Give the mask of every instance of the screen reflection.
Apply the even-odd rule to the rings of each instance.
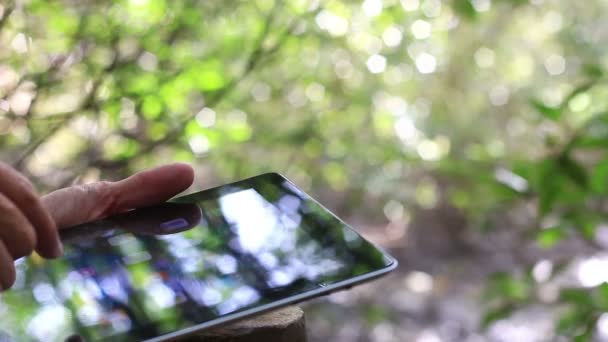
[[[278,175],[270,174],[180,198],[172,203],[131,211],[103,220],[78,226],[61,233],[65,244],[65,257],[58,260],[45,260],[35,255],[17,261],[17,281],[13,289],[0,296],[0,340],[62,340],[76,333],[86,340],[136,340],[160,335],[208,321],[223,315],[281,299],[343,279],[386,267],[388,262],[383,255],[325,210]]]

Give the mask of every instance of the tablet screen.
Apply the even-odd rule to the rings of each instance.
[[[17,261],[17,281],[12,289],[0,295],[0,339],[29,340],[60,340],[74,334],[80,335],[87,340],[138,340],[155,337],[212,321],[221,317],[283,299],[387,267],[391,262],[386,256],[278,174],[267,174],[246,180],[182,197],[166,204],[132,211],[99,221],[78,226],[62,232],[65,254],[60,260],[46,260],[34,255]]]

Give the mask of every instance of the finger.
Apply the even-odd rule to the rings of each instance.
[[[29,255],[34,249],[37,243],[36,234],[34,229],[28,220],[17,207],[17,206],[6,197],[0,193],[0,238],[4,243],[13,260]]]
[[[62,247],[55,223],[47,210],[43,205],[33,186],[26,178],[6,164],[0,163],[0,177],[3,181],[0,182],[0,192],[8,198],[15,204],[28,220],[34,228],[36,232],[36,250],[44,257],[59,257],[62,253]]]
[[[192,167],[186,164],[177,163],[160,167],[153,169],[140,172],[126,179],[112,184],[117,195],[116,212],[124,211],[124,210],[161,203],[188,188],[193,183],[194,173]]]
[[[6,248],[5,244],[0,240],[0,292],[8,289],[14,284],[16,277],[16,273],[13,259]]]
[[[176,163],[140,172],[126,179],[114,183],[106,182],[99,182],[71,187],[55,191],[42,198],[43,204],[47,207],[58,227],[63,228],[94,220],[129,209],[161,203],[169,199],[189,187],[192,183],[194,176],[193,168],[186,164]]]

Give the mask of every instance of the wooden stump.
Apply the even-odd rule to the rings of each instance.
[[[307,338],[306,334],[304,313],[299,307],[292,306],[281,309],[257,316],[204,332],[186,339],[188,341],[229,342],[252,342],[256,341],[283,342],[306,342]]]

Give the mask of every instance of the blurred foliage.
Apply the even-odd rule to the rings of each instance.
[[[78,182],[120,176],[148,166],[174,160],[192,162],[203,177],[218,183],[272,170],[282,172],[304,188],[326,200],[342,215],[361,215],[377,220],[409,217],[409,212],[446,202],[468,214],[473,229],[494,229],[494,215],[523,207],[529,209],[524,235],[545,249],[557,248],[564,239],[581,238],[599,252],[596,229],[606,224],[606,195],[608,191],[608,89],[604,72],[608,65],[607,2],[561,2],[549,0],[490,0],[240,1],[182,1],[148,0],[83,2],[26,0],[0,4],[0,156],[37,181],[43,190]],[[605,285],[589,289],[565,289],[555,305],[568,307],[557,328],[559,334],[587,336],[604,308]],[[489,279],[486,325],[511,313],[517,307],[535,301],[539,282],[514,271]],[[384,315],[373,310],[369,319],[373,321]],[[384,207],[387,218],[377,217]]]

